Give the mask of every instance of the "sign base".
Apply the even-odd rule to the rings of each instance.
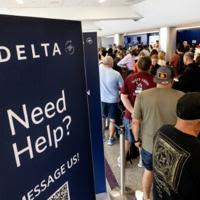
[[[120,188],[116,187],[118,188],[113,189],[110,193],[110,196],[111,200],[133,200],[134,196],[135,198],[135,193],[131,188],[125,187],[125,190],[124,195],[121,195],[121,191]]]
[[[96,200],[111,200],[108,194],[106,193],[101,193],[96,195]]]

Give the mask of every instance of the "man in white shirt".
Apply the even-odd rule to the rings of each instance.
[[[129,54],[128,54],[121,60],[117,63],[118,66],[124,68],[126,68],[129,72],[133,71],[133,67],[135,63],[135,55],[134,57],[135,50],[131,50]]]

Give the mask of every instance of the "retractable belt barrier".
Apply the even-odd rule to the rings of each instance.
[[[119,126],[115,125],[115,126],[118,130],[120,137],[120,188],[116,188],[110,192],[110,196],[112,200],[127,200],[131,199],[132,200],[134,195],[134,191],[131,189],[127,187],[125,187],[125,153],[125,139],[124,132],[125,134],[125,129],[124,125]]]

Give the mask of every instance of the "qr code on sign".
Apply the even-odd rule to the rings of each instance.
[[[68,182],[67,182],[61,186],[54,194],[50,196],[47,200],[70,200],[69,188],[68,183]]]

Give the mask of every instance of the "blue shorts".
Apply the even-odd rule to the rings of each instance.
[[[134,140],[131,127],[131,120],[128,119],[124,117],[123,119],[123,123],[125,128],[125,140],[129,141],[131,143],[135,142],[134,141]]]
[[[141,152],[142,160],[144,168],[150,171],[154,170],[153,169],[152,154],[142,148]]]
[[[117,117],[118,103],[106,103],[102,102],[101,105],[102,103],[102,116],[103,118],[107,118],[108,117],[110,119],[116,120]]]

